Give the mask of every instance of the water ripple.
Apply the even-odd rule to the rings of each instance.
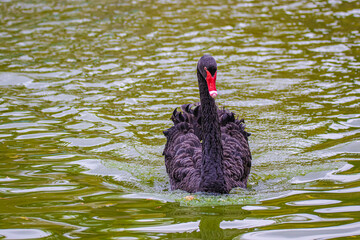
[[[19,237],[87,238],[90,234],[102,239],[115,238],[198,238],[237,239],[335,238],[359,235],[358,204],[354,197],[359,193],[360,171],[359,160],[359,57],[359,3],[355,1],[242,1],[234,3],[219,1],[200,2],[161,1],[153,2],[129,1],[79,1],[51,3],[43,1],[25,2],[15,1],[0,1],[2,12],[0,35],[0,184],[0,201],[7,201],[3,209],[4,226],[0,234],[6,238],[17,237],[28,226],[27,236]],[[227,196],[207,196],[196,194],[193,201],[187,200],[188,193],[170,191],[162,153],[165,141],[162,131],[171,126],[170,114],[180,104],[199,102],[196,75],[196,62],[205,52],[214,55],[218,63],[218,103],[245,119],[254,160],[248,190],[235,189]],[[341,218],[330,217],[341,213]]]
[[[268,239],[266,240],[273,239],[280,239],[278,240],[286,239],[290,239],[295,238],[300,240],[307,239],[312,238],[310,239],[333,238],[348,237],[353,236],[360,235],[359,223],[350,223],[352,224],[347,224],[333,227],[313,228],[291,229],[262,231],[244,234],[240,239]]]

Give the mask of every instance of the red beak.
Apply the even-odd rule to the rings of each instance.
[[[215,72],[214,76],[211,76],[211,73],[207,70],[206,69],[207,75],[206,80],[207,82],[209,93],[212,98],[215,98],[217,95],[216,82],[216,78],[217,72]]]

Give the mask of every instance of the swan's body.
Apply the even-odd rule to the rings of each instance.
[[[245,130],[244,120],[236,120],[233,113],[225,109],[221,110],[216,107],[214,98],[217,94],[215,85],[217,66],[215,60],[210,55],[205,55],[198,61],[197,72],[199,87],[201,105],[194,108],[190,104],[182,106],[182,113],[175,110],[171,118],[175,125],[163,133],[167,138],[167,142],[164,150],[166,170],[169,176],[172,190],[179,189],[189,192],[229,193],[232,188],[239,187],[246,188],[247,184],[247,180],[251,166],[251,155],[248,143],[248,134]]]

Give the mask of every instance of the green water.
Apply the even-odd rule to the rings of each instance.
[[[301,1],[262,1],[258,0],[230,1],[84,1],[23,1],[0,0],[0,238],[9,239],[274,239],[360,239],[360,2],[355,0]],[[207,196],[195,194],[193,200],[187,200],[188,193],[170,191],[162,154],[165,141],[162,131],[171,126],[170,115],[174,108],[182,104],[199,101],[195,70],[197,61],[205,53],[211,53],[218,60],[217,103],[233,111],[246,120],[253,157],[253,165],[247,190],[235,189],[227,196]]]

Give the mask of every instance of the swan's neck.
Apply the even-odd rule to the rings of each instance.
[[[223,149],[221,141],[221,133],[218,115],[217,112],[217,107],[214,99],[210,95],[206,81],[198,72],[198,78],[200,95],[201,107],[202,142],[202,161],[201,176],[200,191],[218,193],[226,193],[230,190],[227,189],[224,177],[223,164]]]

